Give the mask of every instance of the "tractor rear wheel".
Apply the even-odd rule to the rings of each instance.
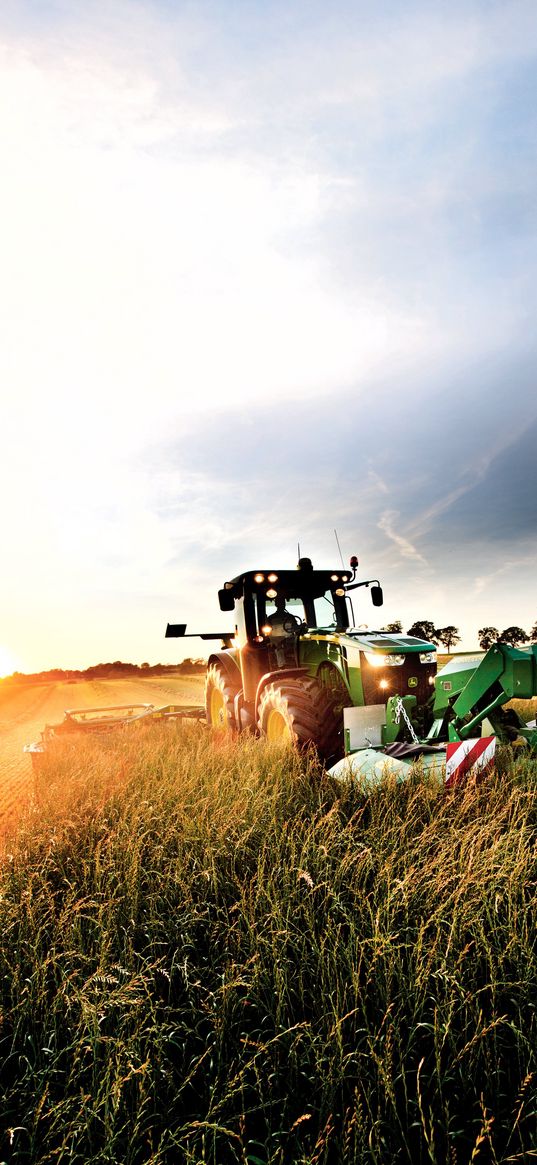
[[[207,669],[205,684],[205,706],[207,723],[212,727],[233,733],[237,729],[234,710],[234,703],[235,697],[240,690],[239,673],[237,673],[237,683],[233,681],[227,672],[217,664],[211,664]]]
[[[269,683],[262,693],[258,708],[257,725],[259,733],[273,743],[292,743],[302,747],[313,744],[322,760],[336,758],[340,749],[340,717],[335,710],[333,694],[315,679],[309,676],[302,679],[290,678],[278,684]]]

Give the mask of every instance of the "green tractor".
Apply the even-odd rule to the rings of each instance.
[[[349,569],[315,570],[309,558],[301,558],[296,570],[267,569],[248,571],[225,583],[219,594],[220,610],[234,613],[234,629],[228,633],[201,633],[202,640],[219,639],[223,647],[209,657],[205,688],[206,719],[211,726],[232,732],[254,731],[272,741],[292,741],[300,745],[314,744],[323,760],[334,762],[345,752],[343,708],[362,709],[362,733],[376,733],[375,743],[384,745],[406,736],[409,723],[414,734],[424,735],[433,721],[432,708],[436,666],[435,644],[418,638],[355,628],[351,592],[362,587],[370,590],[373,606],[380,607],[384,599],[378,580],[355,581],[358,559],[352,556]],[[186,624],[168,624],[166,637],[185,637]]]
[[[373,606],[380,607],[384,600],[378,580],[356,581],[357,559],[352,557],[349,569],[314,570],[310,559],[301,558],[296,570],[250,570],[225,583],[219,592],[220,610],[234,614],[234,627],[228,632],[198,633],[203,640],[221,640],[221,648],[209,657],[205,687],[205,717],[210,726],[231,733],[254,732],[274,742],[314,745],[334,778],[356,776],[372,787],[388,773],[404,781],[418,756],[423,767],[449,782],[457,782],[465,770],[481,766],[493,752],[496,740],[514,744],[533,755],[537,754],[537,727],[535,719],[525,723],[526,701],[532,709],[537,694],[537,643],[519,649],[497,642],[485,653],[454,658],[437,673],[435,644],[415,637],[356,628],[351,593],[359,588],[369,588]],[[148,705],[69,710],[60,724],[46,726],[40,740],[25,748],[37,765],[57,734],[100,733],[148,719],[173,720],[204,716],[203,708],[173,705],[158,708]],[[168,624],[166,637],[185,637],[186,625]]]

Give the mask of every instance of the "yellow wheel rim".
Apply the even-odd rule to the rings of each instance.
[[[266,736],[269,741],[275,743],[291,743],[294,738],[289,725],[282,713],[273,708],[269,713],[266,725]]]
[[[224,695],[219,689],[215,688],[211,691],[210,702],[210,711],[211,725],[216,728],[225,729],[229,727],[225,704]]]

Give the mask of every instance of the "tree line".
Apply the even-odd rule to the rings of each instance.
[[[178,673],[187,674],[196,674],[204,672],[207,666],[207,660],[203,658],[192,658],[188,657],[180,663],[172,664],[150,664],[146,662],[135,664],[118,660],[112,662],[93,665],[84,670],[53,668],[39,672],[29,674],[16,671],[10,676],[5,678],[15,682],[47,682],[51,681],[72,682],[79,680],[112,679],[140,676],[164,676]]]
[[[521,627],[514,625],[508,627],[500,632],[497,628],[490,626],[482,628],[478,632],[479,645],[483,650],[487,650],[496,643],[504,643],[515,647],[530,642],[537,642],[537,620],[529,635]],[[435,628],[434,623],[428,620],[418,620],[407,630],[406,634],[425,639],[438,645],[444,646],[449,653],[460,641],[459,629],[453,625],[449,625],[443,628]],[[396,634],[401,634],[404,628],[400,619],[385,626],[382,630]]]

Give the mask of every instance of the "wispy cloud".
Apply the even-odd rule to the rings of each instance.
[[[388,486],[379,473],[374,468],[369,468],[367,475],[368,479],[376,491],[382,495],[388,495],[390,491]]]
[[[400,551],[402,557],[411,559],[416,562],[424,566],[428,566],[427,560],[423,556],[412,543],[394,528],[399,518],[398,512],[393,510],[388,510],[383,513],[378,523],[379,529],[383,531],[390,540],[393,541]]]
[[[533,552],[525,556],[513,559],[509,559],[488,573],[475,577],[473,593],[476,598],[480,596],[490,588],[492,583],[496,583],[498,579],[513,572],[518,572],[520,568],[524,568],[530,566],[534,568],[537,566],[537,552]],[[515,586],[517,580],[515,574],[514,580]]]

